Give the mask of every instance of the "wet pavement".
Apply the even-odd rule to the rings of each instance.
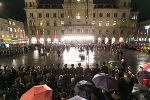
[[[88,55],[86,51],[82,52],[79,52],[79,50],[73,47],[71,47],[70,50],[65,49],[65,51],[61,52],[60,58],[59,56],[58,58],[57,52],[49,52],[44,55],[41,55],[38,50],[35,50],[35,51],[23,54],[5,57],[0,57],[0,63],[2,66],[7,65],[13,66],[16,68],[18,68],[20,66],[40,66],[49,65],[53,63],[56,64],[60,64],[62,68],[64,64],[68,64],[68,66],[69,68],[71,64],[75,64],[75,68],[79,62],[83,68],[86,68],[87,65],[90,65],[90,68],[92,68],[96,65],[95,64],[103,65],[102,64],[103,61],[107,62],[113,60],[117,60],[116,56],[111,52],[109,51],[97,51],[95,48],[92,53],[90,50]],[[124,55],[123,55],[126,61],[128,66],[132,66],[135,71],[137,70],[137,66],[141,66],[145,64],[146,63],[150,62],[150,55],[146,54],[148,53],[139,52],[132,50],[122,50],[124,51]]]

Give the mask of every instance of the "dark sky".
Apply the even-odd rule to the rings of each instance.
[[[24,8],[24,0],[0,0],[1,3],[2,1],[3,5],[4,6],[0,7],[0,14],[1,14],[8,17],[14,18],[21,21],[25,21],[25,11],[23,10]],[[139,16],[139,19],[137,20],[142,21],[150,19],[150,0],[132,0],[132,4],[134,8],[138,8],[136,9],[140,12]],[[113,1],[111,0],[94,0],[95,3],[101,3],[99,2],[103,3]],[[60,1],[62,0],[58,0],[56,1]],[[57,0],[52,0],[55,1]]]

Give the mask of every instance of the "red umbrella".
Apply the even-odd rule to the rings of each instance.
[[[143,66],[143,67],[146,71],[150,72],[150,63],[148,63]]]
[[[52,89],[50,88],[46,85],[38,85],[40,86],[35,86],[33,87],[25,93],[22,95],[20,100],[52,100]]]

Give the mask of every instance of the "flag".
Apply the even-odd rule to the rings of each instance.
[[[55,38],[57,38],[57,30],[55,30]]]
[[[137,40],[138,40],[140,33],[139,29],[137,32]]]
[[[37,40],[39,40],[39,31],[37,29]]]
[[[72,0],[70,0],[70,19],[72,16]]]
[[[88,1],[89,0],[86,0],[87,5],[87,9],[86,13],[87,15],[86,15],[88,19]]]

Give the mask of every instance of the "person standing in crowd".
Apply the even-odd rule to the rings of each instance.
[[[108,74],[108,67],[107,67],[105,62],[103,62],[103,65],[101,67],[101,72],[104,73]]]
[[[121,63],[123,67],[122,70],[123,74],[126,70],[126,64],[125,59],[121,59]]]
[[[81,67],[81,63],[78,63],[78,67],[76,68],[76,72],[78,75],[82,75],[83,73],[83,68]]]

